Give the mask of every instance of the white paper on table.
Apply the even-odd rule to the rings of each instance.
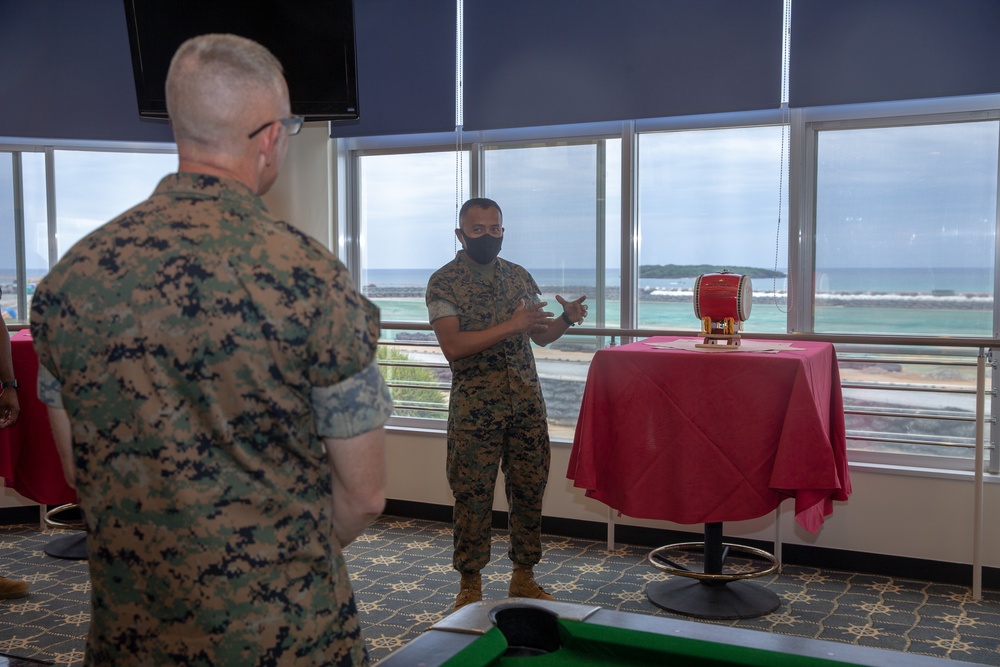
[[[804,348],[797,348],[790,342],[755,340],[741,340],[738,346],[721,343],[708,346],[697,346],[704,343],[704,338],[682,338],[671,341],[643,341],[644,344],[657,349],[677,349],[712,353],[717,352],[757,352],[778,353],[784,351],[804,350]]]

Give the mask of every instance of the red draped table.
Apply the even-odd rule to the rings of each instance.
[[[4,479],[7,487],[12,488],[23,496],[40,504],[53,505],[76,503],[76,493],[66,482],[49,423],[46,406],[37,398],[36,390],[38,371],[38,363],[29,329],[24,329],[11,335],[14,371],[19,383],[18,396],[20,414],[16,424],[0,431],[0,474]]]
[[[568,477],[589,496],[628,516],[687,524],[706,523],[706,561],[708,557],[708,527],[717,527],[721,538],[721,522],[758,518],[777,508],[784,499],[794,498],[796,521],[805,529],[816,533],[836,501],[846,500],[850,492],[841,388],[835,351],[829,343],[744,340],[739,351],[694,348],[701,338],[657,337],[597,352],[591,364],[569,464]]]
[[[13,489],[23,496],[40,504],[64,506],[77,502],[76,493],[66,482],[48,418],[47,408],[37,397],[38,362],[29,330],[24,329],[11,336],[11,341],[14,371],[19,383],[18,398],[20,413],[17,422],[12,426],[0,431],[0,477],[4,478],[6,486]],[[45,552],[53,557],[81,559],[85,557],[85,532],[54,539],[45,547]]]

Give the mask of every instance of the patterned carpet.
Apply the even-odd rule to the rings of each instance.
[[[754,580],[775,592],[782,602],[778,611],[755,619],[707,622],[796,636],[817,638],[947,658],[966,663],[1000,665],[1000,591],[986,591],[982,601],[973,601],[967,587],[786,565],[782,573]],[[458,576],[451,568],[451,534],[449,524],[385,516],[348,548],[348,559],[362,613],[370,655],[375,663],[449,614],[457,587]],[[0,665],[5,655],[42,660],[58,665],[80,665],[89,618],[88,601],[90,586],[85,561],[60,560],[44,555],[43,548],[50,540],[67,532],[20,525],[0,527],[0,573],[30,581],[32,588],[30,597],[0,602]],[[610,609],[681,618],[649,603],[644,592],[647,583],[668,577],[646,563],[648,548],[623,545],[609,554],[604,543],[546,535],[544,560],[536,569],[537,580],[559,600],[597,605]],[[483,574],[484,596],[489,599],[505,597],[509,574],[506,532],[494,531],[493,559]]]

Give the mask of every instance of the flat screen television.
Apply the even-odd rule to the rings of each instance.
[[[233,33],[253,39],[267,47],[282,63],[289,90],[292,114],[304,116],[308,120],[355,120],[359,118],[353,0],[124,0],[139,114],[149,118],[167,118],[164,85],[171,58],[180,44],[190,37],[208,33]]]

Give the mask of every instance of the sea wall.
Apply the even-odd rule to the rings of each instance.
[[[960,310],[990,310],[993,305],[992,295],[980,293],[960,293],[949,290],[937,290],[933,292],[821,292],[815,295],[817,303],[823,306]],[[386,299],[401,298],[424,299],[425,286],[381,286],[369,283],[362,291],[371,299]],[[693,303],[693,291],[689,289],[661,289],[645,288],[638,291],[638,299],[644,302],[674,302]],[[542,294],[561,294],[569,297],[584,294],[591,295],[594,290],[593,286],[550,286],[542,285]],[[776,299],[783,304],[787,296],[784,291],[761,290],[753,293],[753,304],[773,304]],[[620,288],[608,286],[605,290],[605,298],[610,301],[620,301]]]

